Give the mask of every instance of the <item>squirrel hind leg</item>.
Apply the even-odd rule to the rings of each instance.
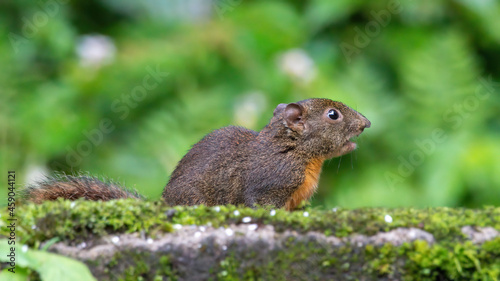
[[[33,185],[27,187],[23,192],[23,197],[29,201],[39,204],[45,201],[51,201],[60,198],[71,200],[82,198],[93,201],[106,201],[115,199],[132,198],[143,199],[143,197],[135,191],[129,190],[112,182],[106,182],[90,176],[81,176],[57,175],[55,176],[46,178],[46,179]]]

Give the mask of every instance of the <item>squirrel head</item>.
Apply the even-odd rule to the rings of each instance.
[[[279,104],[275,110],[273,118],[285,127],[289,137],[295,140],[297,149],[313,157],[318,157],[326,159],[340,156],[348,153],[356,149],[356,144],[350,140],[352,138],[362,133],[364,129],[371,127],[371,122],[363,115],[344,104],[340,102],[327,99],[314,98],[288,104]]]

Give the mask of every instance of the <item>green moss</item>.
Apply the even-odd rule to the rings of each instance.
[[[122,280],[126,281],[139,280],[171,280],[173,281],[178,279],[177,274],[172,264],[170,256],[165,255],[159,256],[153,253],[146,251],[126,251],[122,252],[117,252],[111,260],[105,266],[107,270],[107,279],[112,280]],[[88,263],[91,267],[93,266]]]
[[[60,200],[53,202],[46,202],[40,205],[30,204],[24,205],[18,208],[17,213],[22,215],[16,230],[18,239],[31,246],[40,241],[44,241],[49,238],[58,237],[62,240],[79,240],[111,233],[130,233],[143,230],[150,234],[172,231],[172,227],[163,211],[164,206],[159,202],[142,202],[134,200],[119,200],[107,202],[69,201]],[[3,225],[7,223],[7,213],[1,213]],[[0,232],[0,235],[7,235],[7,232]]]
[[[159,267],[157,271],[156,270],[156,274],[155,278],[160,280],[164,280],[162,279],[165,278],[168,280],[173,281],[177,280],[177,274],[174,267],[173,266],[171,260],[169,256],[161,256],[159,259]]]
[[[461,231],[462,226],[490,226],[500,230],[500,208],[487,207],[478,210],[443,208],[421,209],[387,209],[383,208],[350,210],[342,209],[324,211],[313,209],[289,212],[267,208],[250,209],[231,206],[209,207],[170,207],[160,202],[144,202],[133,200],[122,200],[106,202],[70,201],[60,200],[39,205],[27,204],[18,208],[17,213],[23,216],[18,220],[17,233],[18,239],[31,246],[38,247],[44,242],[56,237],[63,241],[79,241],[115,233],[129,233],[141,231],[146,235],[154,237],[162,233],[174,231],[173,225],[211,225],[215,227],[242,223],[243,217],[250,217],[253,223],[273,225],[277,231],[290,230],[305,232],[313,230],[328,235],[344,237],[355,233],[369,235],[401,227],[417,227],[434,235],[436,243],[432,245],[419,241],[398,247],[388,244],[381,246],[368,245],[361,247],[354,245],[333,246],[320,244],[313,239],[305,241],[291,237],[278,249],[264,253],[259,249],[243,249],[229,246],[226,252],[215,261],[209,274],[213,280],[239,280],[243,276],[245,280],[320,280],[331,279],[356,280],[371,276],[375,279],[382,277],[403,280],[499,280],[500,270],[500,237],[479,246],[467,241]],[[168,254],[160,256],[147,252],[119,253],[105,266],[110,279],[133,280],[176,280],[182,275],[175,256]],[[7,212],[1,212],[0,235],[7,236]],[[100,262],[87,262],[91,268]],[[392,218],[392,222],[385,221],[387,214]]]
[[[425,242],[421,241],[417,241],[410,245],[405,245],[402,256],[407,257],[410,261],[405,268],[408,276],[408,280],[414,280],[410,276],[424,276],[425,278],[419,280],[439,280],[440,278],[446,280],[498,280],[500,271],[500,237],[487,242],[482,245],[475,245],[470,242],[455,244],[455,246],[439,244],[430,246]]]
[[[238,272],[238,267],[240,267],[240,262],[235,259],[234,255],[231,255],[225,259],[220,262],[220,267],[217,274],[218,279],[229,280],[241,280],[241,276]],[[248,279],[252,279],[255,278],[253,271],[250,275],[249,272],[246,272],[245,275]]]
[[[106,202],[64,201],[46,202],[40,205],[28,204],[20,207],[17,212],[22,215],[17,231],[19,237],[31,246],[37,241],[44,241],[53,237],[64,239],[84,239],[90,236],[100,236],[112,233],[132,233],[140,230],[153,237],[156,233],[171,232],[173,224],[192,225],[205,225],[209,223],[215,227],[232,224],[240,224],[243,217],[251,217],[254,222],[274,225],[277,230],[293,229],[302,232],[313,230],[339,237],[343,237],[356,233],[370,235],[400,227],[417,227],[433,234],[437,240],[450,238],[459,239],[463,238],[460,228],[465,225],[482,226],[491,226],[500,230],[500,208],[489,207],[479,210],[443,208],[421,209],[369,209],[325,211],[310,209],[303,211],[288,212],[283,210],[260,209],[240,208],[233,206],[207,207],[203,206],[191,207],[170,207],[160,202],[146,202],[129,199]],[[2,223],[6,226],[7,212],[2,212]],[[392,219],[391,224],[385,221],[385,215],[390,215]],[[0,234],[7,235],[6,229],[2,228]],[[306,211],[308,216],[303,215]]]
[[[273,252],[268,255],[269,259],[257,259],[249,260],[245,255],[241,256],[231,255],[220,262],[217,271],[217,280],[241,280],[241,276],[246,276],[245,280],[358,280],[370,276],[374,279],[386,277],[399,280],[499,280],[500,260],[500,238],[477,247],[471,243],[458,244],[453,251],[441,245],[430,246],[425,242],[419,241],[399,247],[389,244],[379,247],[368,245],[362,252],[350,251],[356,247],[347,246],[335,249],[328,249],[319,244],[303,243],[293,243],[287,247],[287,251]],[[302,255],[306,251],[306,256]]]
[[[135,259],[131,264],[130,262],[130,266],[126,268],[124,273],[124,278],[120,278],[119,280],[129,281],[138,280],[148,280],[150,279],[146,279],[147,275],[150,271],[149,265],[144,262],[144,260],[139,259]]]

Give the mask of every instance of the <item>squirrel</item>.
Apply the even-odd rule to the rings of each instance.
[[[168,205],[194,205],[203,204],[209,206],[232,204],[252,207],[270,205],[292,211],[303,202],[309,200],[316,190],[323,163],[325,160],[346,154],[356,149],[356,144],[350,140],[362,133],[364,129],[370,127],[371,123],[366,117],[340,102],[322,98],[314,98],[277,106],[269,123],[259,132],[236,126],[223,127],[208,134],[191,148],[178,164],[163,192],[162,197]],[[137,192],[129,190],[111,182],[104,182],[93,177],[65,175],[49,178],[27,188],[25,194],[27,199],[36,203],[61,197],[72,200],[83,198],[90,200],[109,200],[123,198],[143,198]]]

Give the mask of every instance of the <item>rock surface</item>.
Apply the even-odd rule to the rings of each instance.
[[[19,226],[19,238],[29,246],[48,247],[49,251],[83,261],[98,280],[351,280],[494,280],[500,277],[500,208],[486,208],[478,210],[445,208],[423,209],[386,209],[382,208],[350,210],[340,209],[287,212],[282,210],[237,208],[233,206],[172,208],[158,202],[143,202],[131,200],[121,200],[108,202],[48,202],[41,205],[25,205],[21,210],[25,216]],[[61,240],[54,244],[54,236]]]

